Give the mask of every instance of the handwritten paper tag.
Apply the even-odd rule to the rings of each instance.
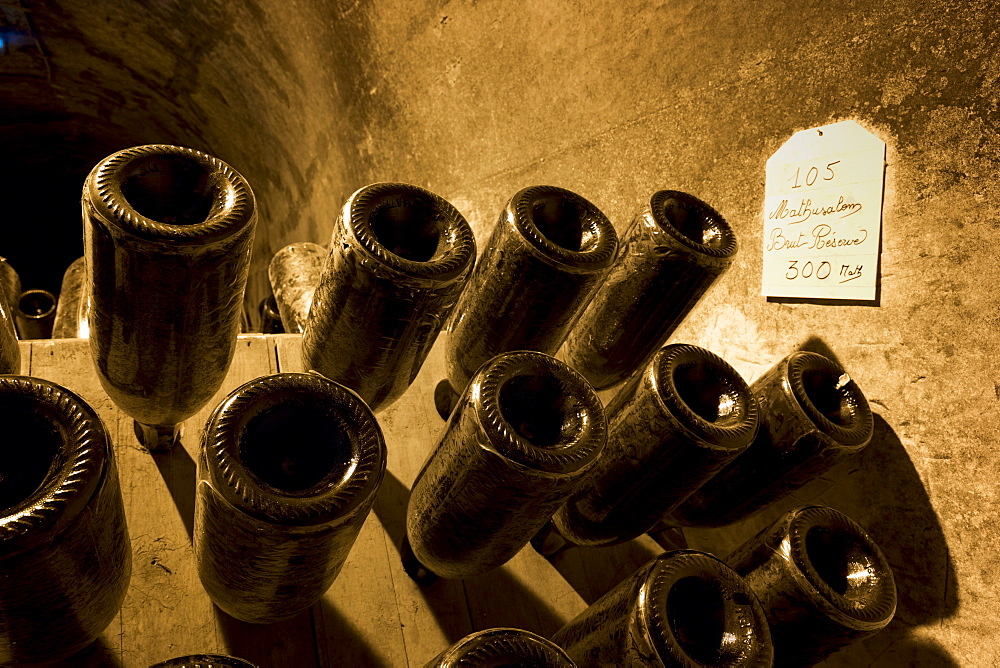
[[[859,300],[875,300],[885,161],[885,143],[852,120],[795,133],[767,162],[764,219],[762,293],[766,296]]]

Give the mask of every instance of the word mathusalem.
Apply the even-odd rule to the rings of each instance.
[[[826,216],[840,213],[839,218],[844,218],[860,211],[863,207],[860,202],[845,202],[844,197],[840,196],[836,205],[812,207],[812,200],[807,198],[802,199],[798,209],[789,209],[787,199],[783,199],[774,210],[768,214],[768,218],[772,220],[788,219],[789,224],[804,222],[813,216]]]

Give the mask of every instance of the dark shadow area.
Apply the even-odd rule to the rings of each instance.
[[[586,603],[590,605],[627,578],[642,566],[665,551],[683,548],[677,547],[665,548],[661,550],[653,549],[637,540],[633,540],[624,543],[603,547],[570,547],[559,552],[552,556],[549,561],[560,574],[577,592]]]
[[[291,619],[270,624],[251,624],[240,621],[228,615],[214,605],[213,609],[225,648],[225,653],[244,659],[258,666],[299,666],[306,668],[320,665],[316,653],[313,611],[316,607],[305,610]]]
[[[195,463],[179,441],[167,452],[150,453],[163,479],[183,522],[189,539],[193,539],[193,527],[197,472]]]
[[[444,579],[437,579],[431,584],[419,588],[429,609],[450,642],[455,642],[472,631],[472,621],[465,598],[463,582]],[[410,491],[400,480],[387,470],[374,505],[373,510],[392,542],[396,550],[400,551],[405,533],[405,520]],[[462,598],[461,605],[462,611],[456,615],[455,604],[458,598]]]
[[[0,245],[0,256],[5,256],[20,276],[23,290],[39,288],[58,296],[63,274],[68,266],[83,254],[80,199],[85,178],[98,161],[115,151],[130,145],[130,139],[118,129],[103,127],[95,119],[69,113],[40,111],[23,118],[9,119],[17,110],[0,114],[0,138],[5,148],[5,159],[0,162],[0,196],[4,203],[3,218],[8,221]]]
[[[665,551],[688,549],[688,544],[681,528],[669,526],[661,523],[651,529],[647,535],[651,538]]]
[[[813,335],[797,347],[797,350],[816,353],[826,357],[840,366],[844,367],[836,355],[822,339]]]
[[[109,647],[102,637],[98,639],[79,652],[62,661],[57,665],[75,668],[119,668],[124,665],[117,651]],[[118,622],[117,618],[114,623]]]
[[[880,287],[876,286],[876,299],[872,300],[829,299],[785,297],[767,297],[767,302],[771,303],[790,304],[805,304],[851,306],[863,306],[876,307],[880,306]]]
[[[911,636],[914,627],[935,623],[954,615],[958,607],[956,575],[942,527],[918,472],[899,437],[881,415],[873,413],[874,429],[870,444],[862,451],[791,494],[744,521],[715,529],[684,530],[694,545],[724,558],[744,541],[791,509],[805,505],[826,505],[843,512],[862,526],[881,549],[893,570],[897,591],[897,607],[894,621],[879,633],[839,652],[828,660],[829,665],[870,665],[873,657],[879,657],[874,665],[907,665],[948,666],[957,664],[941,646]],[[818,337],[810,337],[797,349],[819,353],[839,364],[836,354]]]
[[[443,420],[447,420],[458,401],[459,396],[452,387],[447,379],[443,379],[435,386],[434,397],[435,407],[439,415]]]
[[[832,655],[819,665],[825,668],[852,668],[856,666],[905,666],[909,668],[957,668],[962,665],[942,647],[932,640],[912,635],[912,628],[897,619],[892,622],[881,632],[863,641],[847,647]]]
[[[952,616],[958,607],[956,575],[942,528],[919,476],[904,446],[884,418],[874,413],[874,433],[870,445],[855,456],[745,522],[710,530],[697,530],[698,546],[725,558],[739,544],[788,510],[805,505],[826,505],[843,512],[861,525],[880,548],[892,568],[897,590],[897,607],[894,621],[879,633],[837,653],[828,665],[870,665],[872,656],[880,656],[875,665],[908,665],[947,666],[956,664],[943,648],[911,636],[914,627],[930,624]],[[899,654],[900,662],[885,658]]]
[[[873,438],[869,446],[851,460],[834,469],[824,477],[829,487],[812,502],[831,506],[843,512],[862,525],[880,547],[893,569],[898,595],[896,621],[908,626],[922,625],[952,616],[958,607],[956,574],[949,557],[948,548],[941,526],[920,478],[902,443],[884,418],[875,413]]]
[[[465,585],[469,616],[473,631],[502,626],[520,628],[547,636],[559,629],[565,622],[550,606],[513,577],[502,567],[485,574],[461,581],[440,579],[421,589],[428,607],[452,643],[469,634],[468,628],[453,615],[447,614],[454,605],[454,586],[458,581]],[[373,509],[398,551],[406,531],[406,510],[410,491],[392,472],[387,471]],[[469,589],[495,593],[495,604],[480,609],[475,604],[477,596],[469,596]]]
[[[809,498],[809,502],[831,506],[845,513],[864,527],[882,550],[893,569],[899,598],[895,620],[911,626],[929,623],[952,615],[957,608],[956,577],[942,528],[918,473],[900,439],[882,416],[875,412],[873,437],[868,447],[795,494],[796,499]],[[840,364],[832,350],[819,337],[810,337],[798,349],[819,353]]]
[[[317,636],[317,664],[321,666],[366,666],[374,668],[393,668],[391,664],[377,654],[376,649],[360,635],[352,624],[330,603],[325,599],[313,608],[316,629],[321,629],[324,637]]]

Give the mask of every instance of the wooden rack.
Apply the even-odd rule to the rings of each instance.
[[[116,407],[101,388],[86,339],[22,341],[22,373],[52,380],[81,395],[102,417],[114,443],[133,553],[132,580],[121,613],[95,644],[70,661],[70,665],[140,667],[185,654],[217,652],[240,656],[263,667],[356,666],[422,666],[454,641],[475,630],[513,626],[548,636],[662,549],[648,536],[613,548],[568,550],[549,562],[527,547],[505,566],[482,576],[461,581],[442,580],[422,589],[405,575],[398,554],[410,486],[445,425],[434,409],[433,389],[444,374],[442,342],[438,342],[410,390],[397,402],[377,415],[388,447],[388,470],[376,503],[338,579],[320,603],[287,622],[259,627],[234,620],[215,608],[198,580],[191,540],[193,520],[197,449],[207,415],[232,389],[253,378],[282,371],[302,371],[299,335],[242,335],[229,373],[217,396],[183,426],[182,443],[170,453],[152,456],[137,443],[132,420]]]

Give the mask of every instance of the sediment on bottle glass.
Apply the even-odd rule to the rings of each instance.
[[[815,664],[847,645],[877,633],[893,619],[896,605],[896,590],[892,570],[880,549],[862,527],[839,511],[824,506],[808,506],[790,511],[725,560],[743,576],[758,596],[768,617],[775,646],[775,666],[802,666]]]
[[[720,526],[748,517],[770,504],[786,496],[868,445],[873,434],[874,422],[868,402],[856,383],[839,364],[817,353],[797,351],[781,361],[751,385],[760,410],[760,430],[750,447],[679,506],[671,515],[670,523],[692,526]]]
[[[498,354],[516,350],[533,350],[554,356],[579,315],[603,280],[618,251],[618,239],[613,227],[601,211],[586,199],[565,189],[547,186],[534,186],[520,190],[505,205],[466,290],[462,295],[447,327],[448,337],[446,350],[447,376],[454,394],[460,394],[477,368]]]
[[[370,510],[385,472],[386,454],[382,433],[370,409],[354,392],[317,374],[285,373],[257,378],[239,387],[220,404],[207,422],[198,464],[194,540],[198,571],[202,584],[217,606],[234,618],[251,623],[268,623],[289,619],[318,601],[336,578]]]
[[[720,666],[749,668],[771,666],[773,647],[764,611],[749,585],[731,568],[710,554],[686,549],[661,554],[599,599],[553,635],[552,639],[581,667],[626,666]]]
[[[51,338],[56,310],[56,297],[46,290],[37,289],[23,291],[17,300],[14,311],[16,328],[20,339],[46,339]]]
[[[580,375],[558,360],[540,353],[523,351],[503,354],[481,366],[465,390],[449,420],[442,437],[421,470],[413,486],[407,511],[407,538],[413,557],[423,568],[440,577],[461,578],[479,574],[501,566],[529,542],[592,467],[606,444],[606,421],[599,397]],[[412,575],[414,564],[404,564]]]
[[[89,337],[88,312],[87,279],[85,257],[80,257],[72,262],[64,273],[53,323],[52,338],[85,338]]]
[[[17,272],[4,257],[0,257],[0,297],[5,298],[7,307],[13,312],[17,306],[20,295],[22,291],[20,278]]]
[[[361,188],[348,199],[335,226],[330,248],[309,312],[302,345],[305,366],[353,389],[376,411],[394,402],[412,383],[469,278],[476,257],[474,234],[465,219],[450,203],[423,188],[399,183],[380,183]]]
[[[323,246],[309,242],[300,242],[288,245],[280,249],[273,257],[269,264],[268,271],[269,279],[284,328],[286,333],[303,333],[316,287],[319,282],[327,252]]]
[[[95,411],[75,394],[49,381],[21,376],[0,376],[0,421],[4,426],[6,447],[0,469],[0,578],[5,583],[0,589],[0,662],[5,666],[60,661],[89,645],[114,619],[124,599],[131,573],[131,551],[114,455],[107,432]]]
[[[560,356],[585,376],[599,390],[610,388],[624,381],[646,364],[713,284],[729,267],[737,252],[737,239],[725,219],[710,206],[692,195],[678,191],[664,190],[655,193],[633,220],[625,235],[619,255],[603,283],[568,336]]]
[[[749,446],[758,429],[758,409],[748,385],[730,365],[710,351],[692,345],[674,344],[661,349],[641,372],[634,375],[607,407],[609,432],[606,450],[591,472],[552,520],[559,533],[572,544],[596,546],[623,542],[643,534]]]
[[[113,402],[138,423],[137,432],[151,440],[144,443],[149,450],[170,447],[178,424],[195,413],[218,391],[231,363],[241,322],[241,312],[257,215],[253,194],[242,176],[219,159],[195,150],[170,145],[148,145],[126,149],[103,159],[90,173],[83,188],[84,243],[90,294],[90,344],[99,379]]]
[[[464,637],[426,664],[424,668],[457,668],[461,666],[530,666],[534,668],[574,668],[576,664],[568,657],[564,651],[552,642],[532,632],[511,628],[494,628],[476,632]]]
[[[20,374],[21,357],[15,325],[14,316],[7,302],[6,296],[0,291],[0,374]]]

